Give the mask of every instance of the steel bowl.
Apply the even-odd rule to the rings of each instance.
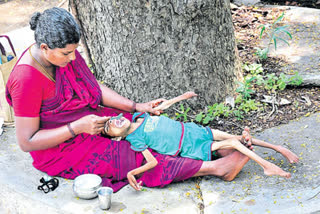
[[[75,178],[73,185],[73,191],[75,196],[80,198],[83,199],[91,199],[97,197],[97,191],[102,185],[102,180],[100,176],[93,174],[84,174]]]

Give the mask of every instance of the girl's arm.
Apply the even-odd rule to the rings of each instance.
[[[147,162],[146,164],[128,172],[127,177],[130,184],[135,190],[140,191],[141,189],[141,180],[138,184],[135,178],[135,176],[155,167],[158,163],[158,162],[156,159],[148,149],[141,151]]]
[[[136,103],[120,95],[116,92],[109,88],[105,86],[100,84],[100,86],[102,93],[102,105],[110,107],[129,112],[136,112],[134,111],[143,112],[147,112],[158,115],[162,112],[153,108],[155,106],[159,103],[163,102],[166,100],[161,98],[145,103]]]
[[[162,111],[168,108],[174,104],[183,100],[185,100],[191,98],[198,95],[191,91],[189,92],[187,92],[181,95],[176,97],[169,100],[167,100],[163,102],[159,105],[154,108],[156,110],[160,110]]]

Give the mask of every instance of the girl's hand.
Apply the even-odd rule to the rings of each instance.
[[[139,112],[148,112],[152,114],[159,115],[161,115],[159,114],[163,112],[160,110],[155,110],[154,108],[158,106],[161,103],[167,100],[163,98],[160,98],[146,103],[137,103],[136,106],[136,111]]]
[[[131,172],[128,172],[127,177],[128,180],[130,185],[136,190],[139,191],[141,191],[141,186],[142,182],[141,180],[138,184],[134,176]]]
[[[71,123],[71,126],[74,131],[76,134],[85,133],[92,135],[100,134],[100,133],[104,131],[105,123],[111,118],[109,117],[101,117],[93,114],[82,117],[78,120]]]

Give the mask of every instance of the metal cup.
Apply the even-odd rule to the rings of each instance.
[[[104,210],[107,209],[109,209],[111,205],[111,199],[113,191],[113,189],[109,187],[100,187],[97,191],[98,196],[99,200],[100,208]]]

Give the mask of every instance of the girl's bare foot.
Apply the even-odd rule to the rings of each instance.
[[[286,172],[277,166],[271,163],[270,164],[269,162],[267,167],[264,167],[264,174],[269,175],[267,176],[278,175],[282,177],[289,178],[291,177],[291,174],[287,172]]]
[[[253,150],[252,141],[252,136],[250,134],[250,129],[249,127],[245,127],[244,131],[242,132],[242,136],[240,142],[244,145],[251,150]]]
[[[277,151],[283,155],[290,163],[298,163],[299,161],[299,157],[295,154],[289,150],[281,146],[278,146]]]

